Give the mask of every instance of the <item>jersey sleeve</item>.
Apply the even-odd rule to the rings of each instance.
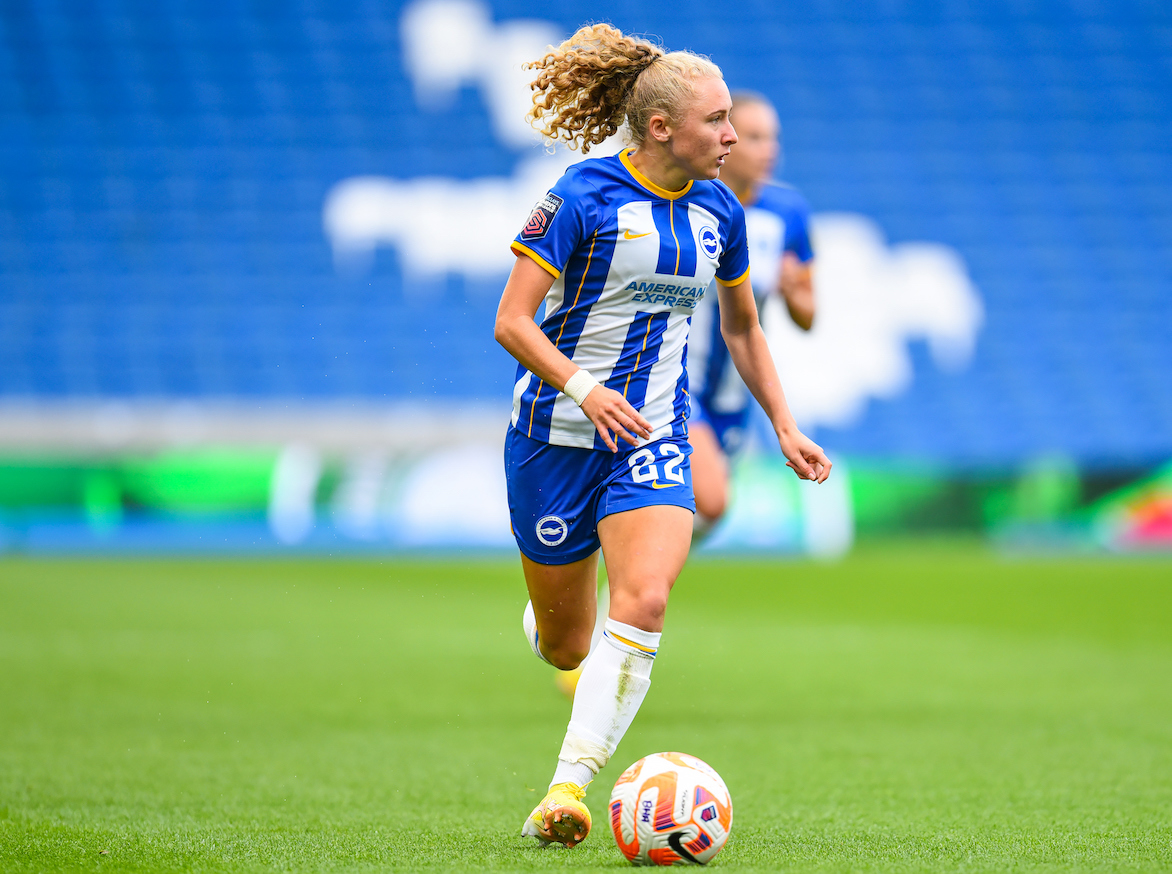
[[[749,270],[749,261],[745,215],[744,209],[736,199],[730,196],[731,203],[728,216],[727,233],[720,259],[715,275],[718,282],[727,286],[736,285],[748,278]]]
[[[814,256],[809,234],[809,206],[804,197],[795,194],[791,210],[791,216],[785,223],[786,228],[784,246],[785,252],[792,252],[804,263],[810,261]]]
[[[510,246],[515,254],[528,256],[556,278],[562,271],[576,247],[592,233],[598,222],[597,190],[583,179],[581,172],[571,167],[553,187],[535,205],[524,226]]]

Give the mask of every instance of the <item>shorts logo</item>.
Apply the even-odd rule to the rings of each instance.
[[[699,237],[699,241],[702,248],[705,253],[709,258],[714,259],[718,256],[720,247],[718,237],[716,233],[711,227],[705,226],[700,230]]]
[[[561,518],[555,515],[548,515],[541,518],[536,525],[536,533],[539,540],[548,547],[556,547],[565,541],[568,535],[568,524]]]
[[[545,235],[556,214],[563,202],[561,198],[549,191],[533,209],[525,225],[520,234],[521,239],[525,240],[540,239]]]

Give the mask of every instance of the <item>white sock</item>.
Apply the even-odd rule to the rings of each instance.
[[[661,634],[647,631],[607,618],[603,637],[587,662],[577,686],[571,717],[554,776],[554,783],[570,781],[582,786],[607,764],[630,725],[650,686],[650,675]]]
[[[570,782],[579,786],[584,786],[593,780],[595,773],[588,765],[582,763],[568,762],[559,759],[553,778],[550,783],[550,787],[560,783]]]
[[[528,643],[531,649],[537,657],[548,664],[552,664],[543,656],[538,645],[538,633],[534,609],[531,601],[528,601],[523,615],[523,629]]]

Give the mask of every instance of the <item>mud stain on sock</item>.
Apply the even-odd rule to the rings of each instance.
[[[621,666],[619,674],[615,699],[617,704],[622,705],[625,701],[631,691],[632,681],[634,679],[633,672],[636,663],[637,655],[634,653],[630,653],[624,659]]]

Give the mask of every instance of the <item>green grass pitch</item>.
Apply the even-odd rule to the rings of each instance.
[[[589,794],[596,829],[578,849],[538,851],[517,834],[548,780],[569,712],[547,668],[531,656],[519,628],[525,598],[517,561],[140,560],[0,560],[0,871],[162,871],[524,870],[625,868],[604,816],[610,787],[622,768],[644,754],[669,748],[695,753],[723,773],[735,803],[733,835],[715,867],[765,871],[1172,871],[1172,561],[1004,560],[978,550],[913,547],[860,552],[841,563],[697,561],[677,583],[650,694],[630,733]]]

